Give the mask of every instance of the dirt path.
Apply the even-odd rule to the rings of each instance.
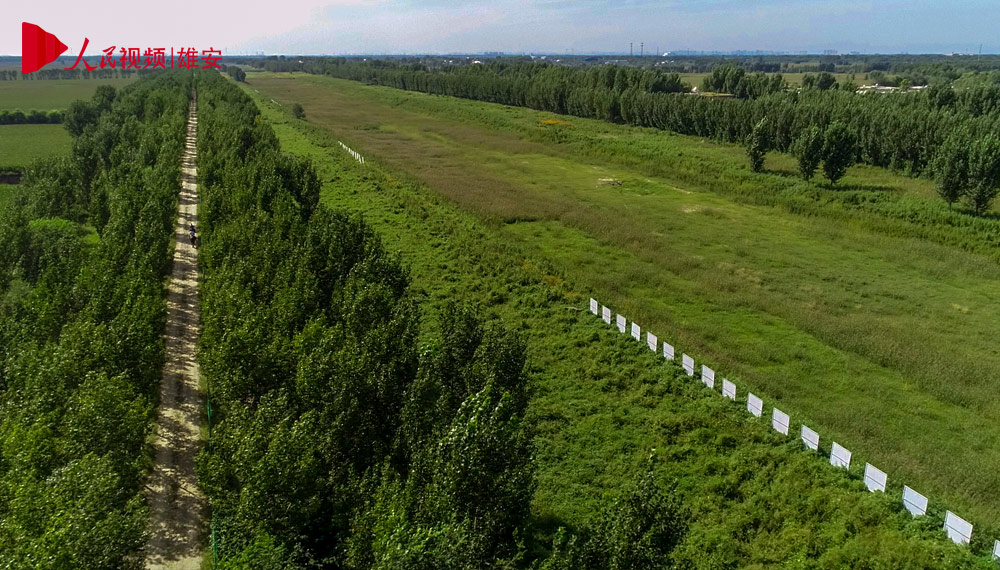
[[[196,345],[200,330],[200,317],[196,250],[191,243],[188,228],[191,223],[197,225],[196,144],[197,125],[196,106],[192,101],[189,113],[186,145],[182,163],[182,184],[176,230],[172,273],[169,288],[165,343],[166,357],[162,375],[155,444],[155,462],[147,496],[150,504],[150,534],[145,551],[147,568],[196,569],[200,567],[205,534],[204,529],[205,499],[196,486],[195,459],[201,444],[199,433],[203,402],[198,390],[199,367],[196,358]]]

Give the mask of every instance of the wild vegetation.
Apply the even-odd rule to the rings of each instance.
[[[725,142],[744,142],[761,119],[767,118],[767,138],[772,149],[788,153],[798,137],[815,125],[823,129],[840,122],[857,142],[850,161],[891,168],[914,176],[929,172],[939,148],[948,136],[961,137],[963,146],[981,146],[981,142],[1000,127],[1000,84],[985,78],[975,83],[975,88],[958,90],[938,83],[924,92],[890,97],[864,97],[848,91],[833,90],[824,75],[808,83],[802,91],[783,90],[780,75],[744,74],[740,67],[718,66],[706,80],[705,87],[737,93],[737,98],[696,97],[676,92],[686,90],[678,75],[654,70],[621,66],[578,68],[540,63],[492,62],[488,64],[434,69],[385,61],[361,62],[339,58],[314,58],[298,66],[304,71],[403,89],[497,103],[673,131],[677,133],[702,136]],[[973,196],[984,192],[970,190],[970,211],[980,215],[984,210]]]
[[[521,555],[517,532],[525,523],[533,487],[530,442],[523,419],[529,396],[523,349],[517,336],[497,326],[484,327],[469,308],[453,306],[429,338],[421,330],[420,308],[410,291],[408,273],[359,218],[318,205],[320,182],[308,161],[280,153],[277,140],[249,98],[218,75],[202,74],[199,81],[201,203],[204,331],[199,355],[203,373],[209,379],[215,417],[210,448],[199,458],[200,481],[211,502],[222,567],[277,568],[323,566],[402,568],[479,568],[508,566]]]
[[[309,122],[333,133],[319,142],[341,153],[339,139],[370,156],[369,164],[386,165],[395,179],[418,180],[443,199],[497,232],[487,248],[522,247],[528,262],[596,297],[729,376],[889,472],[892,479],[919,488],[972,518],[979,530],[995,523],[1000,504],[990,499],[1000,461],[994,448],[980,443],[995,436],[993,383],[1000,365],[990,358],[994,305],[997,221],[957,214],[936,199],[933,181],[903,177],[867,166],[852,166],[835,187],[800,180],[795,158],[769,153],[767,173],[755,174],[746,169],[743,148],[655,131],[456,99],[430,96],[314,76],[250,76],[250,87],[287,106],[298,101],[309,110]],[[422,244],[407,241],[401,252],[420,251],[442,296],[471,296],[504,308],[520,298],[504,288],[494,290],[477,281],[465,289],[463,276],[480,268],[440,266],[430,261],[451,230],[449,225]],[[388,217],[409,207],[388,203],[386,212],[365,208],[370,216]],[[591,372],[563,372],[570,387]],[[404,234],[409,218],[391,224],[395,235]],[[363,193],[349,202],[360,208],[372,196]],[[594,463],[560,463],[563,472]],[[602,178],[621,182],[614,187],[600,183]]]
[[[909,319],[911,293],[980,303],[967,326],[988,330],[993,269],[957,273],[983,260],[976,232],[995,231],[988,218],[970,230],[928,206],[929,229],[878,202],[852,204],[862,192],[831,190],[776,173],[747,173],[741,149],[710,145],[691,151],[685,138],[594,121],[563,121],[535,112],[325,82],[295,93],[286,112],[257,99],[220,73],[162,73],[123,89],[102,86],[91,100],[69,106],[65,127],[73,136],[72,155],[32,165],[0,219],[0,566],[15,568],[136,567],[147,516],[140,493],[162,352],[164,297],[188,94],[197,87],[203,323],[199,360],[213,410],[208,445],[198,459],[199,482],[209,497],[219,568],[636,569],[789,566],[808,568],[992,568],[985,554],[996,529],[978,521],[972,552],[946,541],[940,528],[944,503],[934,501],[930,515],[913,520],[898,502],[899,480],[888,495],[866,493],[856,473],[837,470],[679,373],[678,369],[581,311],[589,291],[667,335],[799,410],[815,395],[774,381],[811,359],[841,362],[842,370],[809,369],[837,417],[804,407],[837,437],[865,442],[867,408],[840,378],[859,378],[899,399],[886,441],[915,437],[904,460],[931,445],[946,455],[973,436],[990,440],[992,401],[981,396],[992,366],[956,357],[961,374],[942,389],[939,356]],[[849,279],[863,279],[875,302],[831,289],[827,300],[880,308],[876,323],[814,305],[814,293],[777,274],[794,263],[818,277],[847,269]],[[833,122],[822,135],[807,131],[798,167],[822,163],[828,177],[858,184],[848,165],[848,127]],[[958,461],[960,475],[985,512],[995,471],[991,449],[972,449],[981,462]],[[338,136],[364,149],[410,140],[407,151],[361,165],[340,150]],[[968,496],[896,456],[895,467],[967,508]],[[976,185],[990,172],[974,147],[955,179]],[[952,442],[913,429],[940,418],[954,414]],[[915,259],[890,258],[882,276],[863,272],[901,244]],[[757,377],[737,360],[753,352],[775,373]],[[411,176],[414,163],[435,169],[432,190]],[[611,192],[593,182],[603,172],[628,180]],[[913,289],[885,301],[885,285],[903,280]],[[770,145],[768,122],[758,122],[760,160]],[[717,180],[705,182],[705,156],[718,161]],[[752,345],[719,336],[718,330],[745,331]],[[648,88],[669,89],[673,79],[650,74]],[[644,304],[652,291],[674,316]],[[415,116],[412,109],[432,109],[451,118]],[[850,344],[858,327],[873,346]],[[970,354],[985,353],[979,340],[965,339]],[[697,339],[713,329],[722,347]],[[766,266],[779,244],[789,252]],[[941,277],[965,286],[944,291]],[[794,170],[795,159],[770,158]],[[476,131],[460,121],[484,119]],[[669,267],[670,280],[649,267]],[[917,387],[899,386],[904,373]]]
[[[532,497],[530,514],[517,529],[518,558],[488,562],[486,567],[587,568],[716,568],[794,564],[811,568],[856,568],[989,567],[989,562],[943,540],[938,515],[913,521],[894,498],[865,492],[856,476],[847,477],[791,442],[783,445],[773,432],[718,396],[710,395],[646,348],[613,332],[581,309],[586,302],[563,272],[531,248],[522,248],[501,225],[480,222],[399,171],[385,172],[355,163],[335,142],[342,135],[292,118],[264,101],[282,93],[253,83],[268,93],[259,99],[285,150],[315,160],[323,185],[321,203],[365,211],[367,219],[412,266],[410,289],[429,301],[431,329],[457,321],[452,306],[456,298],[482,303],[493,316],[522,330],[534,383],[525,418],[532,427],[537,488]],[[424,530],[415,542],[412,519],[404,498],[388,499],[384,490],[369,493],[381,507],[354,528],[383,530],[374,553],[393,553],[393,557],[348,557],[347,567],[418,567],[470,568],[483,563],[462,533]],[[330,112],[302,90],[297,96],[308,97],[312,118]],[[316,97],[341,102],[342,94],[326,91]],[[438,445],[438,454],[450,459],[453,447]],[[405,496],[419,488],[396,484]],[[371,98],[361,103],[373,112]],[[985,532],[976,548],[985,546]],[[435,166],[447,168],[446,158]]]
[[[165,74],[118,91],[103,85],[87,106],[87,121],[79,123],[71,155],[41,161],[28,168],[10,203],[0,213],[0,523],[0,566],[7,568],[120,568],[136,564],[134,554],[143,539],[147,519],[141,489],[148,462],[146,446],[161,363],[164,306],[163,279],[167,273],[188,89],[183,76]]]

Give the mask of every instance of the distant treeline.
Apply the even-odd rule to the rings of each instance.
[[[62,123],[65,117],[65,112],[61,110],[42,111],[34,110],[25,113],[19,110],[0,110],[0,125],[23,124],[55,124]]]
[[[660,129],[732,143],[742,143],[761,120],[766,117],[767,135],[772,149],[787,153],[802,133],[813,126],[824,129],[836,121],[846,126],[857,139],[856,161],[891,168],[915,175],[926,172],[940,144],[955,132],[969,143],[1000,129],[1000,83],[989,73],[960,90],[938,83],[919,93],[903,93],[884,96],[863,96],[842,90],[804,89],[800,91],[775,90],[775,85],[760,78],[760,88],[742,90],[742,97],[720,98],[677,93],[686,89],[677,75],[625,66],[578,68],[540,63],[497,62],[431,70],[423,66],[376,60],[366,62],[341,58],[311,58],[300,63],[292,60],[263,60],[256,63],[272,71],[298,70],[409,90],[479,100]]]

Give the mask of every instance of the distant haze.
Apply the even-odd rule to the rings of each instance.
[[[110,47],[183,47],[227,49],[227,53],[342,54],[483,52],[488,51],[564,53],[627,52],[631,41],[637,54],[643,41],[645,53],[674,50],[732,51],[736,50],[873,52],[950,53],[1000,50],[1000,13],[996,3],[983,0],[924,1],[760,0],[653,1],[649,0],[530,0],[457,2],[446,0],[364,0],[204,1],[182,0],[160,3],[110,1],[95,3],[61,0],[7,3],[0,32],[0,54],[21,54],[21,21],[36,23],[65,41],[74,57],[89,36],[88,55]]]

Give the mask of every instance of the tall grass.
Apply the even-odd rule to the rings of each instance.
[[[538,388],[530,406],[536,437],[539,484],[534,503],[537,536],[528,539],[543,545],[557,526],[578,526],[646,466],[649,455],[659,456],[659,476],[676,480],[694,521],[678,556],[697,568],[770,565],[800,561],[821,568],[865,567],[876,562],[895,568],[989,566],[985,559],[971,560],[940,533],[941,501],[935,500],[931,518],[913,521],[898,504],[902,479],[892,471],[889,495],[865,493],[856,468],[848,476],[772,432],[766,422],[751,420],[739,407],[703,389],[641,345],[616,333],[585,311],[586,296],[580,294],[575,276],[595,271],[589,255],[607,253],[600,261],[617,260],[606,271],[635,279],[652,279],[663,272],[648,263],[624,263],[628,256],[560,224],[478,222],[402,172],[358,165],[329,142],[344,135],[288,119],[274,106],[262,105],[286,151],[310,157],[320,166],[326,203],[360,210],[412,269],[413,282],[433,306],[459,297],[489,306],[488,314],[524,331]],[[616,280],[609,279],[608,303],[630,316],[642,314],[635,304],[617,301],[630,292]],[[532,250],[512,238],[511,228],[554,234]],[[549,256],[554,251],[582,267],[573,277]],[[990,531],[982,525],[977,527],[977,551],[985,548]],[[648,310],[675,308],[674,301],[660,297]],[[669,339],[701,357],[694,344],[670,335]],[[656,322],[642,320],[655,333],[663,330]],[[707,335],[721,338],[737,330]],[[576,237],[572,251],[562,247]],[[689,265],[704,268],[707,264],[693,260]],[[748,386],[740,381],[740,397]],[[720,365],[720,377],[729,371]]]

